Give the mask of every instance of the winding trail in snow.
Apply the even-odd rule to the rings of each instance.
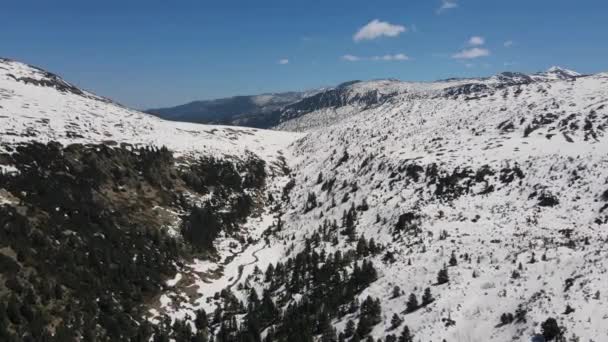
[[[270,246],[268,245],[270,244],[264,244],[262,247],[256,250],[252,253],[253,258],[254,256],[254,261],[247,263],[239,265],[238,270],[238,275],[236,279],[226,287],[230,291],[234,285],[235,286],[240,280],[244,272],[245,267],[252,265],[258,262],[259,260],[257,253]]]

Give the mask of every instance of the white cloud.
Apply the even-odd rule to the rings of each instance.
[[[452,55],[452,58],[459,59],[473,59],[481,57],[489,56],[490,55],[490,51],[486,49],[482,48],[480,48],[474,47],[476,48],[466,49],[461,51],[457,53]]]
[[[437,14],[441,14],[443,12],[447,10],[454,9],[458,7],[458,2],[457,4],[456,0],[442,0],[442,4],[438,10],[437,9]]]
[[[468,44],[472,46],[480,46],[485,44],[485,40],[483,37],[479,36],[474,36],[470,38]]]
[[[370,22],[358,30],[358,31],[353,37],[354,41],[358,42],[364,40],[371,40],[376,39],[383,36],[390,37],[396,37],[403,33],[407,31],[407,27],[400,25],[396,25],[385,22],[375,19]]]
[[[402,53],[396,54],[388,54],[380,56],[381,55],[369,57],[362,57],[348,54],[341,57],[342,60],[350,62],[354,62],[366,60],[377,61],[406,61],[410,60],[410,57]]]
[[[375,56],[371,58],[374,60],[389,61],[406,61],[410,59],[407,55],[400,53],[399,54],[379,56]]]
[[[289,64],[289,59],[285,59],[287,58],[283,59],[280,59],[278,62],[278,64],[282,65],[286,65]]]
[[[360,61],[361,59],[360,57],[348,54],[343,56],[342,55],[342,59],[346,61],[353,62]]]
[[[515,43],[511,40],[509,40],[503,43],[504,47],[508,48],[513,46],[514,44]]]

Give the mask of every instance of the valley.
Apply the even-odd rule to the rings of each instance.
[[[0,59],[0,211],[0,340],[170,341],[525,341],[544,332],[565,341],[602,341],[608,334],[608,244],[608,136],[608,74],[583,75],[556,67],[536,74],[504,73],[485,78],[453,79],[427,83],[386,80],[350,82],[308,94],[273,109],[276,122],[269,130],[234,126],[217,126],[168,121],[130,109],[75,87],[53,74],[19,62]]]

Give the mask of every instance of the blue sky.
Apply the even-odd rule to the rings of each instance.
[[[487,75],[506,70],[533,72],[558,64],[584,73],[608,71],[608,0],[516,0],[502,1],[480,0],[326,0],[296,1],[280,0],[168,1],[164,0],[130,1],[20,0],[3,2],[0,13],[0,55],[37,65],[59,74],[75,84],[128,105],[139,108],[175,105],[198,99],[208,99],[235,95],[305,89],[333,85],[352,79],[397,78],[404,80],[432,80],[451,77]]]

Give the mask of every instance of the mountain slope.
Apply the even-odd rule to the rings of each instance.
[[[0,64],[0,138],[2,143],[0,187],[0,242],[0,262],[18,274],[14,278],[0,271],[0,297],[7,305],[8,319],[0,315],[0,331],[23,340],[37,324],[24,302],[41,312],[48,339],[92,331],[101,340],[139,340],[248,341],[395,341],[398,336],[414,341],[526,341],[538,333],[552,340],[560,334],[573,341],[601,341],[607,334],[608,232],[608,167],[604,152],[608,151],[608,73],[584,76],[557,67],[538,74],[503,73],[490,78],[414,83],[387,80],[349,83],[312,95],[284,108],[280,128],[307,133],[294,133],[167,122],[117,105],[76,88],[47,73],[16,62],[4,61]],[[74,302],[55,296],[47,301],[37,284],[47,278]],[[70,267],[46,264],[45,253],[60,261],[88,260]],[[65,308],[72,306],[85,315],[81,322]],[[86,280],[87,294],[74,278]],[[103,283],[95,280],[94,271],[104,276]]]
[[[132,110],[84,91],[78,89],[54,75],[15,61],[0,60],[0,134],[4,143],[16,143],[33,140],[45,142],[54,141],[65,143],[97,143],[118,144],[125,143],[144,146],[165,146],[174,151],[186,154],[202,152],[210,154],[242,154],[247,149],[265,156],[271,156],[295,139],[297,135],[274,131],[262,131],[251,128],[244,128],[221,126],[207,126],[161,120],[151,115]]]
[[[402,317],[418,337],[431,340],[524,340],[541,329],[537,325],[550,317],[556,317],[570,334],[589,341],[608,334],[604,324],[605,296],[596,293],[607,280],[605,215],[606,163],[603,151],[608,150],[605,132],[608,123],[607,94],[608,78],[604,75],[510,86],[454,96],[434,95],[427,97],[406,94],[378,107],[353,113],[337,124],[315,130],[297,144],[299,163],[294,168],[302,170],[292,193],[299,194],[299,206],[287,212],[284,225],[293,227],[295,236],[311,235],[315,229],[308,222],[318,217],[340,220],[344,211],[365,201],[370,208],[358,215],[357,233],[389,246],[396,261],[387,264],[378,256],[373,263],[379,266],[380,279],[361,295],[361,300],[368,294],[382,298],[384,325],[373,330],[377,337],[386,334],[392,313],[402,314],[408,298],[391,299],[391,288],[397,284],[406,294],[416,293],[419,299],[424,287],[431,287],[437,301],[424,309]],[[451,253],[455,254],[458,265],[449,268],[450,285],[435,286],[437,272],[449,262]],[[502,313],[515,313],[520,308],[527,312],[526,323],[500,325]],[[302,207],[310,192],[316,193],[317,208],[303,215]],[[324,180],[336,184],[333,191],[324,191],[316,176],[321,173]],[[318,117],[308,118],[313,125],[318,124]],[[447,318],[456,323],[445,328]]]
[[[487,78],[451,79],[435,82],[405,82],[394,79],[347,83],[332,89],[326,90],[288,106],[282,111],[280,123],[276,129],[295,131],[304,131],[330,125],[359,112],[384,106],[390,108],[399,102],[417,99],[457,97],[461,95],[463,100],[468,101],[485,94],[495,92],[508,87],[517,86],[523,86],[533,83],[544,83],[562,80],[567,81],[575,80],[582,75],[572,71],[553,66],[548,71],[529,75],[513,72],[506,72]]]
[[[313,90],[309,92],[290,92],[274,94],[265,94],[253,96],[238,96],[229,98],[203,101],[196,101],[175,107],[154,109],[147,110],[147,112],[169,120],[211,124],[219,124],[243,126],[262,128],[268,128],[277,124],[280,117],[280,110],[287,105],[300,101],[302,99],[315,93]]]
[[[284,173],[282,150],[301,135],[247,128],[200,125],[165,121],[124,107],[75,87],[57,76],[29,65],[2,59],[0,63],[0,341],[122,341],[162,339],[164,334],[178,334],[178,329],[163,330],[147,322],[146,313],[153,301],[165,291],[167,279],[174,278],[178,267],[191,258],[217,259],[221,249],[212,244],[218,236],[227,237],[244,244],[242,227],[250,218],[255,218],[266,205],[266,186]],[[195,336],[199,341],[207,335],[200,330]]]
[[[290,148],[292,157],[288,159],[293,170],[288,202],[282,207],[281,225],[273,225],[265,241],[246,253],[218,282],[197,285],[201,300],[174,306],[171,296],[165,298],[165,311],[178,318],[199,308],[210,311],[233,296],[247,302],[252,288],[258,293],[266,293],[284,308],[312,300],[317,317],[323,317],[323,305],[315,301],[317,291],[334,291],[314,281],[319,275],[303,273],[304,287],[293,287],[295,272],[283,285],[261,276],[269,265],[290,265],[289,258],[316,258],[338,251],[358,250],[354,261],[370,260],[377,270],[377,278],[355,296],[362,304],[368,296],[380,299],[382,314],[371,332],[378,339],[401,331],[390,327],[395,313],[419,340],[476,341],[524,341],[542,330],[540,325],[553,317],[566,336],[592,341],[608,335],[605,324],[606,302],[602,284],[607,283],[606,214],[607,173],[604,152],[608,150],[605,132],[608,124],[608,75],[556,77],[550,72],[539,75],[503,74],[489,79],[449,81],[419,85],[386,80],[352,85],[341,102],[327,102],[331,109],[315,110],[288,121],[279,127],[311,131]],[[337,332],[347,331],[348,320],[361,323],[364,309],[351,311],[346,307],[328,313]],[[431,303],[408,310],[411,293],[419,299],[428,287],[434,299]],[[363,246],[372,239],[382,252],[358,253],[364,236]],[[210,293],[229,285],[231,294],[205,299]],[[274,337],[285,333],[280,324],[264,333]],[[450,281],[442,285],[437,274],[445,268]],[[351,260],[344,274],[355,271]],[[374,103],[386,93],[389,99]]]

